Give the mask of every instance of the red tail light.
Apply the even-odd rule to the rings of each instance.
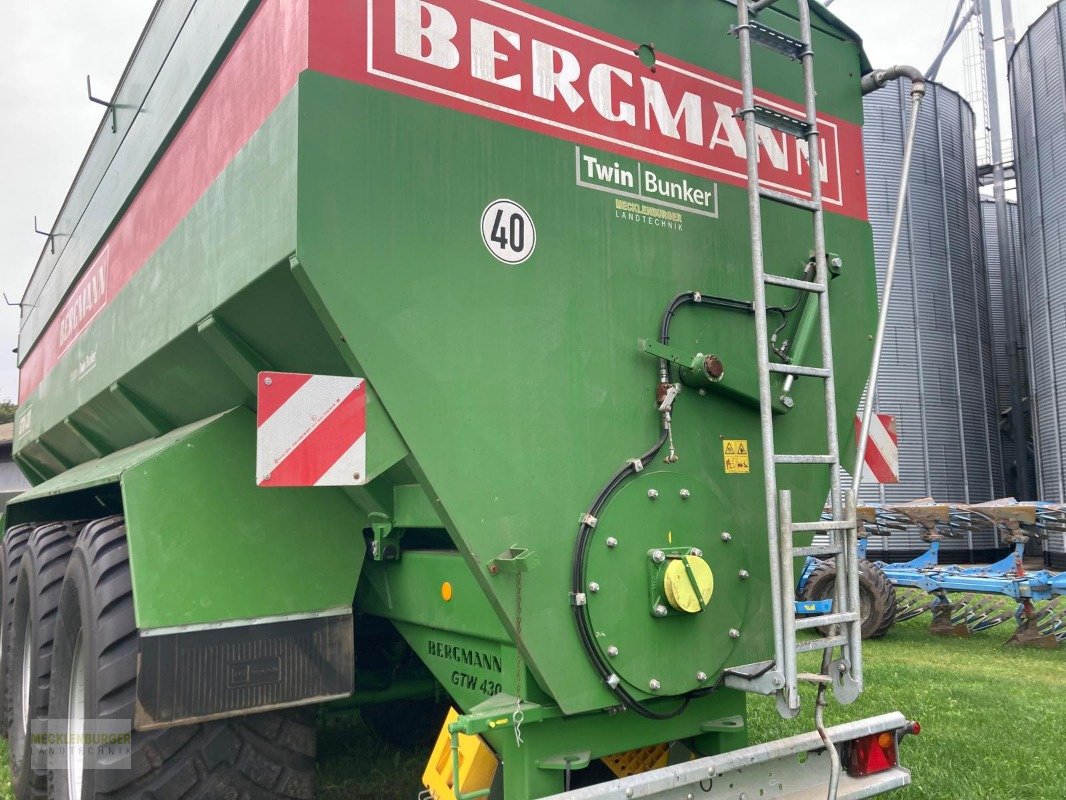
[[[888,731],[863,737],[852,741],[848,750],[847,767],[848,774],[854,777],[859,777],[878,773],[895,766],[898,762],[897,739],[894,731]]]

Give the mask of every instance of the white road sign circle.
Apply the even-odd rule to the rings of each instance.
[[[529,212],[519,204],[509,199],[498,199],[489,204],[484,210],[481,220],[481,231],[483,242],[491,254],[501,262],[513,265],[524,263],[532,254],[536,245],[536,229]]]

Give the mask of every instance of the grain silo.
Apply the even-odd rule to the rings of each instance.
[[[866,501],[903,502],[931,496],[942,502],[984,502],[1000,494],[1002,479],[989,301],[977,181],[973,110],[958,93],[931,83],[921,110],[901,244],[875,405],[877,412],[896,416],[899,439],[900,483],[880,486],[864,484],[859,498]],[[864,134],[869,202],[879,276],[883,281],[898,190],[909,103],[909,86],[901,82],[864,98]],[[945,560],[981,560],[992,557],[998,544],[991,532],[942,542]],[[928,546],[914,533],[871,538],[870,555],[896,561],[916,555]]]
[[[1029,379],[1027,366],[1028,360],[1024,351],[1027,314],[1021,270],[1021,250],[1017,203],[1007,202],[1007,229],[1010,246],[1006,262],[1000,256],[995,202],[984,198],[981,202],[981,210],[988,275],[997,409],[999,418],[1000,442],[1002,457],[1004,494],[1018,496],[1009,410],[1012,404],[1010,380],[1010,360],[1012,356],[1019,364],[1026,431],[1025,435],[1031,451],[1031,425],[1029,421]],[[1014,340],[1020,352],[1011,353],[1008,333],[1003,287],[1003,272],[1005,268],[1013,287],[1015,329]],[[1035,480],[1030,460],[1028,485],[1033,488]]]
[[[1010,79],[1014,127],[1014,143],[1024,267],[1025,299],[1028,311],[1027,343],[1030,355],[1030,375],[1038,494],[1042,500],[1066,502],[1066,467],[1063,456],[1066,437],[1066,353],[1061,346],[1066,339],[1066,312],[1062,309],[1066,294],[1066,127],[1063,114],[1066,107],[1066,65],[1063,60],[1066,37],[1066,10],[1061,2],[1049,8],[1025,33],[1010,59]],[[1054,566],[1066,569],[1066,543],[1059,534],[1049,542],[1049,559]]]

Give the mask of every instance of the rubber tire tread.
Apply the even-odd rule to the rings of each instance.
[[[871,589],[883,598],[883,602],[878,605],[883,608],[881,621],[870,638],[882,638],[895,624],[898,611],[898,602],[895,587],[881,568],[875,563],[864,559],[860,564],[860,570],[868,570]]]
[[[14,602],[15,590],[21,559],[35,524],[23,524],[10,527],[4,535],[2,551],[0,558],[0,636],[3,640],[0,644],[0,733],[6,740],[9,722],[8,711],[7,680],[11,630],[12,610]]]
[[[866,560],[862,560],[859,567],[860,593],[866,594],[870,601],[867,615],[862,621],[862,640],[884,635],[894,622],[896,603],[894,588],[882,571]],[[831,597],[836,573],[835,561],[827,560],[820,562],[811,573],[802,593],[802,600],[810,601],[823,600]],[[818,631],[821,636],[828,636],[830,632],[828,627],[818,627]]]
[[[316,746],[316,716],[314,708],[303,707],[148,731],[132,731],[131,769],[86,770],[82,797],[86,800],[298,800],[313,799]],[[77,635],[86,635],[86,716],[104,719],[132,720],[135,712],[138,641],[125,523],[121,515],[91,522],[77,542],[64,585],[56,643],[56,678],[53,691],[53,713],[58,717],[68,714],[70,674]],[[67,797],[66,771],[56,770],[50,774],[50,790],[53,797]]]
[[[34,647],[33,672],[27,730],[34,719],[48,719],[52,655],[59,599],[69,557],[83,523],[57,522],[36,527],[30,535],[20,560],[12,609],[11,651],[17,654],[8,673],[5,708],[9,732],[9,746],[12,792],[18,800],[43,800],[47,795],[47,772],[30,767],[31,751],[28,739],[14,733],[21,725],[21,702],[16,710],[14,699],[21,696],[23,663],[21,654],[26,646]],[[22,621],[28,613],[31,628],[26,630]]]

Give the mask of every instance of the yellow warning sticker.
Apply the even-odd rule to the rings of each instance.
[[[748,440],[740,440],[724,439],[723,446],[724,469],[726,474],[738,474],[750,472]]]

